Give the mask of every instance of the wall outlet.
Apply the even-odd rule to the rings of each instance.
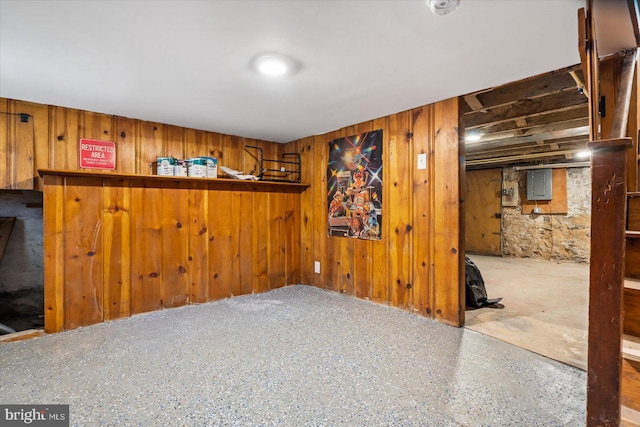
[[[320,263],[319,261],[315,261],[314,264],[314,271],[316,274],[320,274]]]
[[[418,154],[417,161],[418,161],[417,168],[419,170],[423,170],[427,168],[427,155],[424,153],[420,154]]]
[[[534,207],[533,212],[533,213],[538,214],[542,213],[541,212],[541,208],[539,207]]]

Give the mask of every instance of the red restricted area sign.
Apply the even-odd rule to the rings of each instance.
[[[81,168],[90,169],[105,169],[114,170],[116,166],[116,149],[115,142],[90,139],[83,139],[80,139],[79,159]]]

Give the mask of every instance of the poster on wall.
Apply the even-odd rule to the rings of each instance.
[[[327,170],[328,222],[328,235],[347,237],[369,240],[382,240],[382,129],[343,138],[337,139],[329,143],[329,158]]]

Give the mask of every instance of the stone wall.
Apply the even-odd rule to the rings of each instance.
[[[572,261],[577,262],[589,262],[590,246],[591,191],[590,167],[566,168],[567,178],[567,198],[568,210],[567,214],[522,214],[522,207],[520,201],[517,207],[502,207],[502,235],[503,255],[508,256]],[[503,171],[503,179],[505,183],[512,181],[525,182],[526,171],[517,171],[506,167]],[[520,194],[527,190],[520,187]]]
[[[0,217],[17,217],[4,255],[0,261],[0,322],[17,330],[43,327],[44,301],[44,267],[42,193],[33,191],[12,191],[10,192],[0,192]]]

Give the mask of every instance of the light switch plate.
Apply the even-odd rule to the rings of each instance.
[[[418,162],[417,169],[419,170],[423,170],[427,168],[427,155],[424,153],[420,154],[418,154]]]
[[[315,261],[314,264],[314,271],[316,274],[320,274],[320,263],[319,261]]]

